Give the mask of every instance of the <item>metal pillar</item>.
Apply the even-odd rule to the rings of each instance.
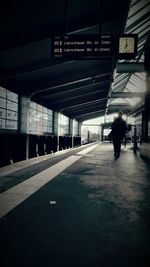
[[[137,151],[137,133],[136,124],[134,127],[134,153],[138,152]]]
[[[26,160],[29,159],[29,135],[27,133],[26,138]]]
[[[103,130],[104,130],[102,126],[101,128],[101,141],[103,141]]]
[[[148,126],[150,122],[150,39],[149,37],[149,41],[146,46],[145,51],[145,60],[144,64],[146,73],[146,87],[147,89],[145,99],[145,104],[143,123],[144,121],[144,142],[148,142],[148,139],[150,139],[150,133],[148,127]]]

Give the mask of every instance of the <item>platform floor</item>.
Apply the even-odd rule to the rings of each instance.
[[[150,162],[145,160],[141,159],[139,155],[135,155],[129,147],[122,149],[120,158],[114,159],[113,153],[112,144],[98,144],[81,148],[46,160],[29,166],[22,167],[0,176],[0,202],[1,218],[0,222],[1,240],[0,256],[1,260],[1,266],[28,267],[32,266],[57,267],[63,266],[68,267],[150,267]],[[19,200],[22,195],[26,195],[26,198]]]

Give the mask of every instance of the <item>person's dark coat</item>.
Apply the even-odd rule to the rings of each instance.
[[[117,117],[113,123],[111,128],[112,128],[111,134],[113,139],[116,138],[121,139],[125,137],[125,135],[127,128],[126,122],[121,118],[118,117],[118,119]]]

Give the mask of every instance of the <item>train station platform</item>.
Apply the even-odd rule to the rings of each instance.
[[[62,266],[69,267],[150,267],[150,167],[149,162],[141,158],[138,154],[134,154],[130,145],[123,147],[120,157],[116,159],[113,154],[113,148],[111,143],[96,143],[65,151],[59,152],[58,154],[43,158],[26,162],[26,161],[15,164],[7,168],[1,168],[0,185],[0,211],[1,247],[0,251],[1,257],[1,266],[28,267],[39,266],[50,267],[58,267]]]

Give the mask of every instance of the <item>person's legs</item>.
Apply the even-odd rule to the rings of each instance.
[[[115,157],[117,154],[117,139],[115,138],[113,138],[113,142],[114,152]]]
[[[118,138],[116,144],[116,152],[118,158],[120,156],[121,148],[121,140],[122,139]]]
[[[114,138],[113,141],[114,151],[114,155],[117,157],[119,157],[121,149],[121,139],[119,138]]]

